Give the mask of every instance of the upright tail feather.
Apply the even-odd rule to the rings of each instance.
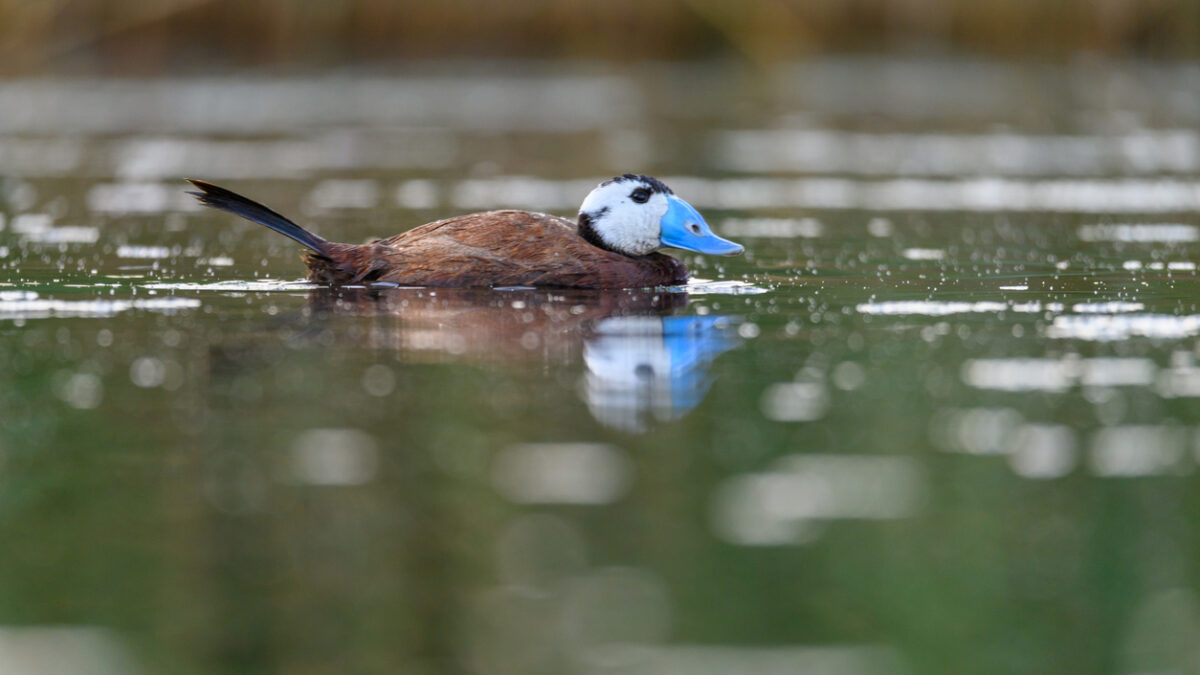
[[[226,189],[201,180],[186,179],[200,191],[189,192],[204,205],[229,212],[267,227],[311,249],[321,256],[329,258],[330,242],[304,229],[279,213],[259,203]]]

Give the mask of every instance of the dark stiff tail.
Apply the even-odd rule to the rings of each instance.
[[[229,212],[269,228],[311,249],[323,257],[328,257],[329,242],[318,236],[302,228],[284,216],[259,203],[226,189],[201,180],[185,179],[200,191],[189,192],[204,205]]]

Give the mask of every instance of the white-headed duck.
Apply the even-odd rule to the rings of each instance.
[[[188,179],[200,191],[192,193],[205,205],[224,210],[270,228],[311,249],[304,257],[310,281],[337,286],[386,281],[404,286],[471,287],[502,286],[536,286],[590,288],[635,288],[681,284],[689,277],[684,263],[656,251],[661,248],[675,248],[716,255],[738,255],[744,247],[715,235],[700,214],[662,182],[649,176],[626,174],[601,183],[584,199],[576,222],[546,214],[515,210],[491,211],[458,216],[422,225],[397,235],[363,244],[332,243],[306,230],[267,207],[221,187],[203,181]]]

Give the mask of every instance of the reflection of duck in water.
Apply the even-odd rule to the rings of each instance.
[[[190,181],[201,191],[193,193],[203,204],[230,212],[268,227],[311,249],[305,256],[309,279],[322,284],[351,285],[377,281],[409,286],[460,287],[528,286],[587,288],[640,288],[680,284],[689,278],[684,263],[656,251],[661,248],[676,248],[714,255],[738,255],[744,247],[716,236],[700,214],[659,180],[647,176],[627,174],[602,183],[585,198],[576,222],[545,214],[511,210],[475,213],[426,224],[391,237],[360,245],[330,242],[304,229],[269,208],[226,189],[199,180]]]
[[[404,352],[409,359],[501,363],[572,363],[579,360],[584,336],[595,322],[613,317],[633,316],[654,317],[671,314],[688,306],[687,294],[643,291],[603,292],[573,290],[517,289],[502,291],[487,289],[319,289],[310,294],[310,309],[318,316],[334,313],[373,317],[372,329],[354,334],[368,338],[372,349],[387,349]],[[336,334],[347,328],[343,322],[329,322],[321,327]]]
[[[632,432],[645,432],[653,421],[667,421],[680,418],[703,401],[712,381],[707,368],[718,355],[737,346],[741,341],[731,329],[736,322],[729,316],[697,316],[633,317],[611,317],[599,322],[584,343],[583,356],[586,369],[584,396],[594,417],[604,425]]]
[[[587,370],[581,393],[594,417],[607,426],[628,431],[645,431],[651,422],[678,419],[702,401],[711,383],[707,368],[717,356],[741,343],[731,328],[737,321],[727,316],[670,316],[688,306],[687,294],[640,291],[608,293],[527,289],[500,292],[480,289],[390,289],[378,291],[352,289],[340,291],[316,290],[310,300],[315,314],[347,313],[376,319],[369,331],[355,331],[356,340],[367,339],[371,348],[403,351],[410,360],[446,360],[496,364],[526,363],[569,364],[582,360]],[[330,322],[326,329],[336,331],[344,327],[342,322]]]

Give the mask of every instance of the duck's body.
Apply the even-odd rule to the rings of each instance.
[[[326,253],[309,252],[305,257],[309,280],[334,286],[374,281],[395,283],[404,286],[462,287],[497,286],[541,286],[587,288],[632,288],[673,285],[686,282],[689,273],[684,263],[658,252],[634,258],[594,247],[577,234],[574,222],[551,215],[515,210],[506,210],[469,214],[429,223],[392,237],[361,245],[331,244]]]
[[[742,247],[714,236],[698,213],[657,180],[643,176],[625,175],[602,184],[585,201],[577,223],[547,214],[513,210],[481,212],[432,222],[391,237],[362,244],[328,242],[259,203],[207,182],[190,180],[201,192],[194,193],[205,205],[225,210],[266,226],[311,249],[305,256],[310,281],[337,286],[386,281],[405,286],[463,287],[528,286],[586,288],[636,288],[674,285],[687,281],[688,273],[684,263],[654,251],[662,245],[725,255],[741,253]]]

